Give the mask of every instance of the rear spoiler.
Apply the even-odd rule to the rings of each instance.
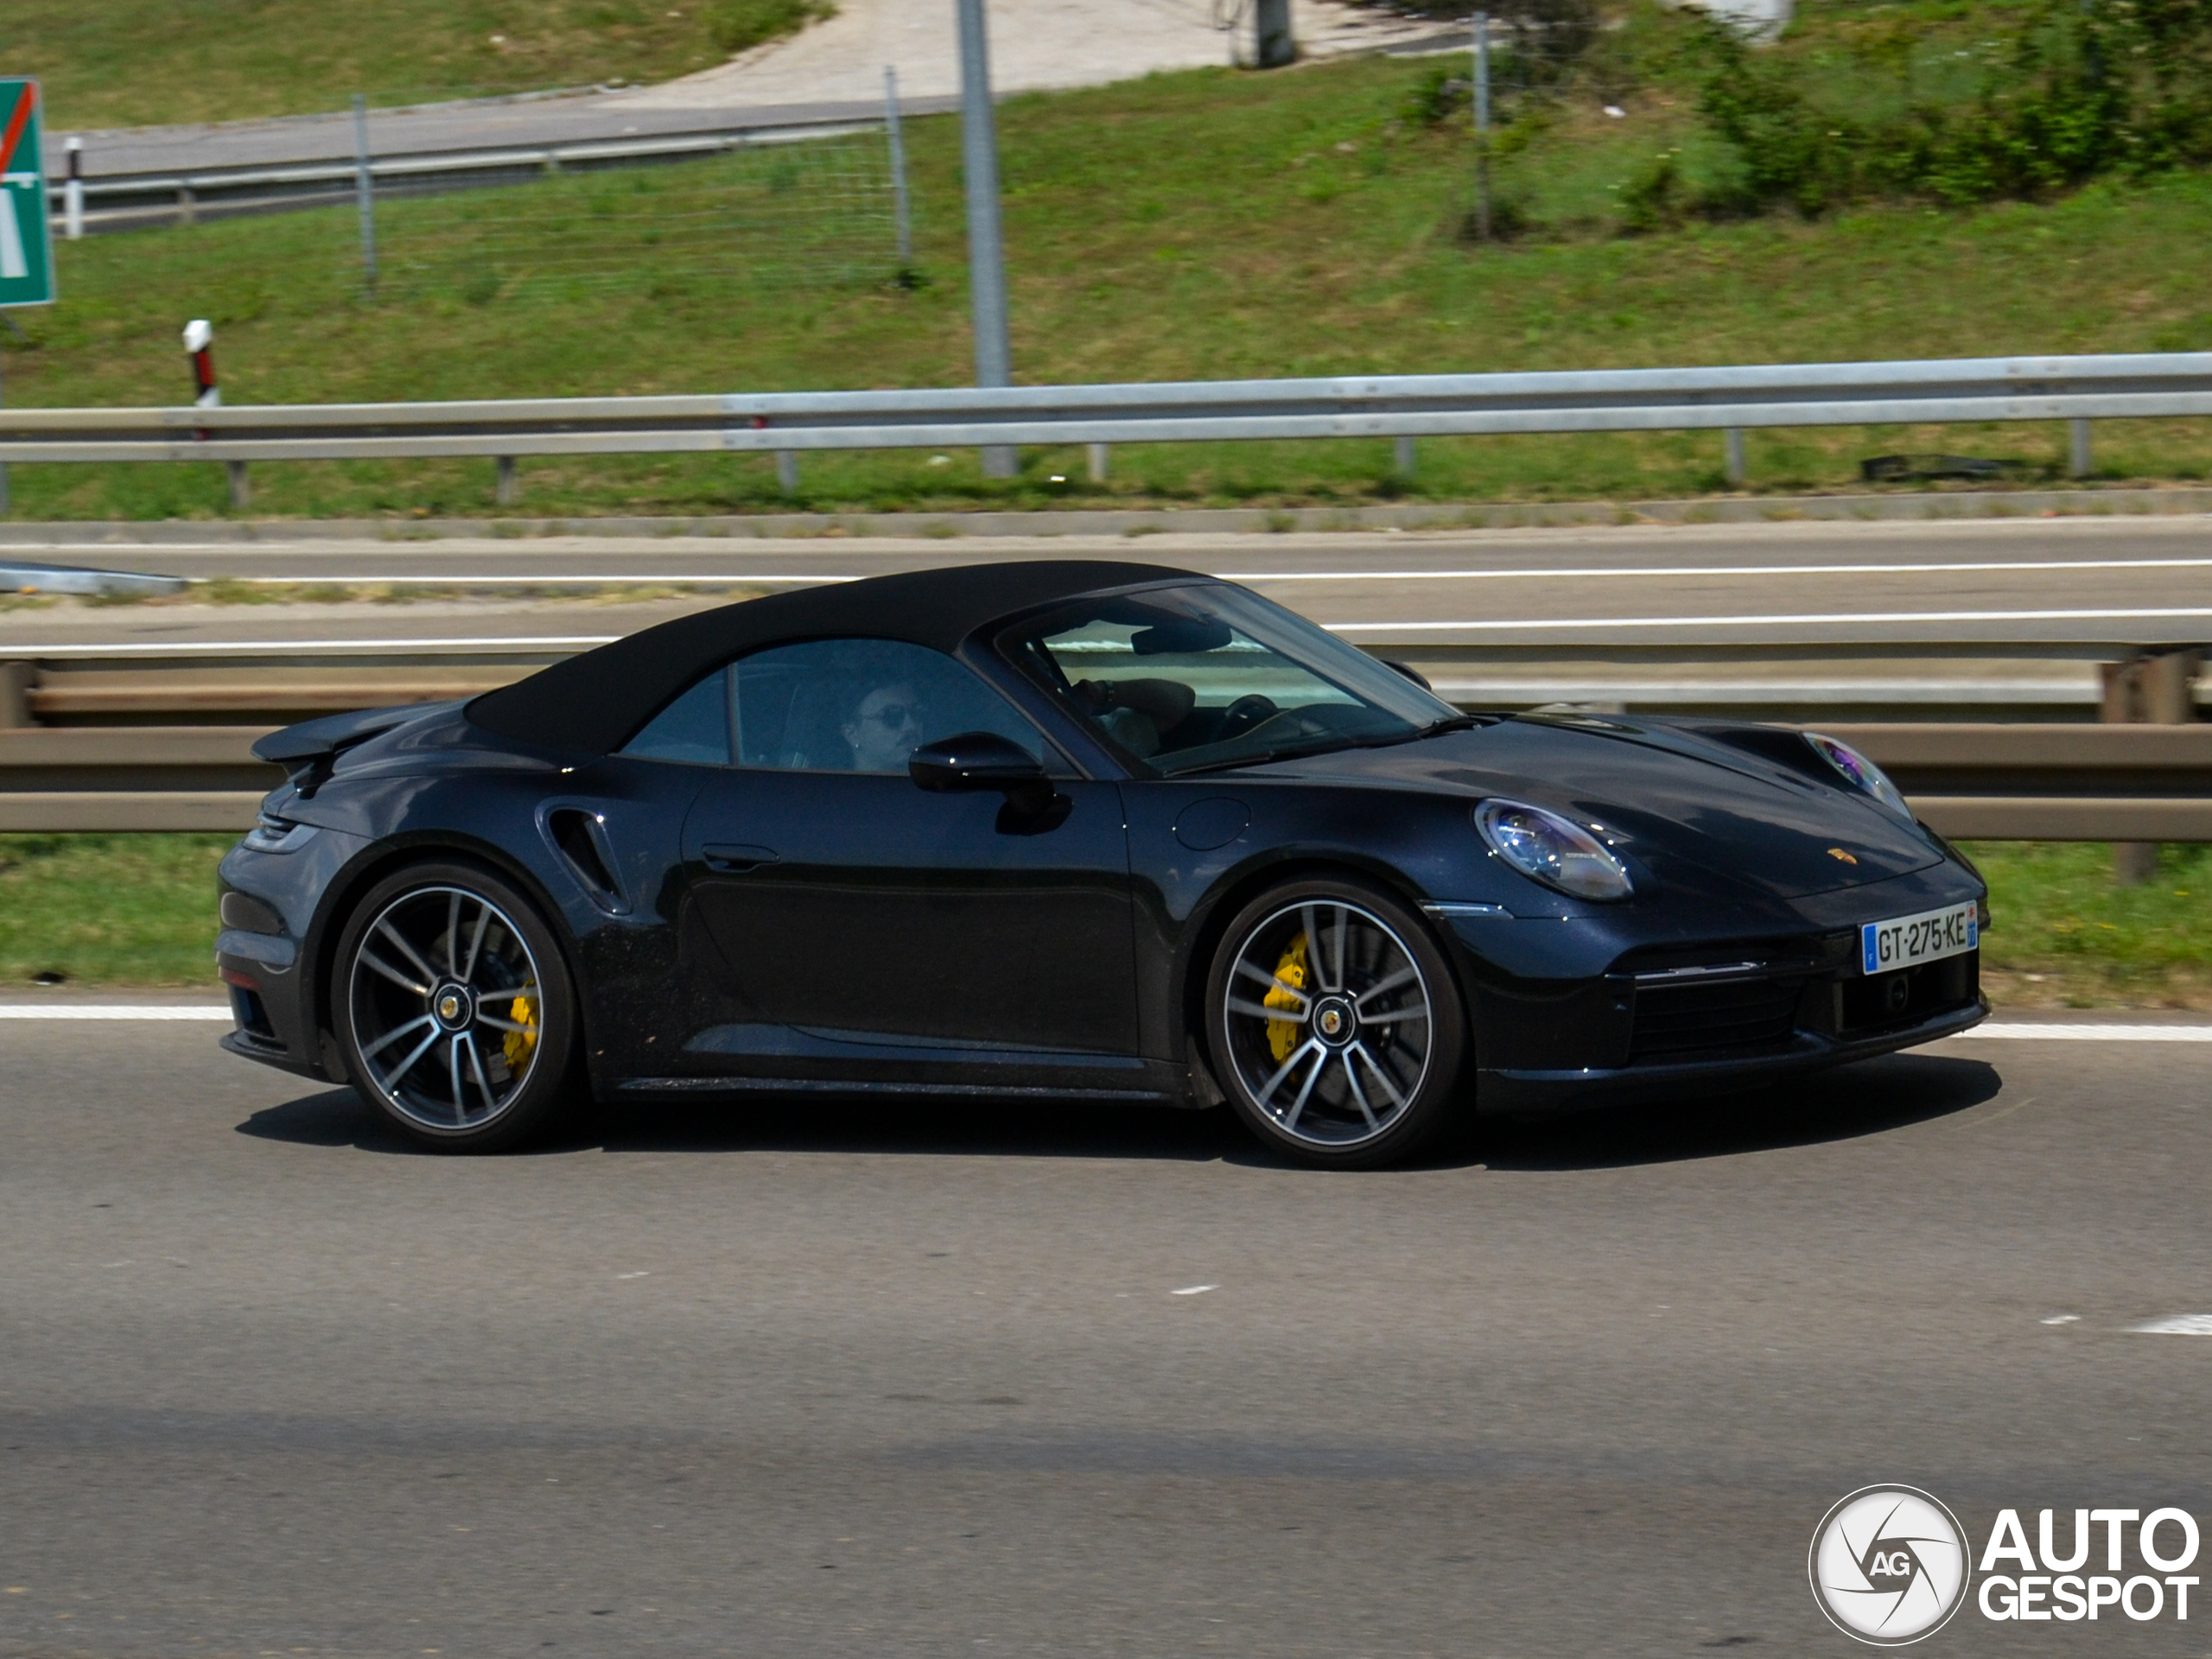
[[[304,798],[327,781],[340,753],[420,718],[458,707],[458,701],[433,703],[419,703],[362,710],[306,721],[264,735],[251,746],[251,753],[259,760],[284,766],[291,783]]]

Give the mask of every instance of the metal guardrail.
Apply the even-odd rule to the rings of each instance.
[[[2164,726],[1825,723],[1821,728],[1858,746],[1892,772],[1922,816],[1943,833],[1967,838],[2212,842],[2212,724]],[[251,825],[261,795],[282,781],[281,769],[253,760],[250,745],[269,728],[257,725],[0,729],[0,830],[241,830]]]
[[[696,452],[756,453],[1004,445],[1387,438],[1480,435],[2212,416],[2212,353],[1488,374],[397,404],[165,409],[10,409],[0,412],[0,462],[233,461]],[[2075,462],[2084,462],[2082,429],[2076,427]]]

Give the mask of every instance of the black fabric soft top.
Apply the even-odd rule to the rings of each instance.
[[[472,723],[499,736],[552,748],[598,754],[615,751],[664,705],[709,670],[751,651],[785,641],[836,637],[890,639],[951,652],[981,627],[1023,611],[1088,594],[1147,582],[1208,579],[1173,567],[1103,561],[1020,561],[927,569],[791,591],[740,602],[669,621],[563,661],[472,701],[464,711]]]

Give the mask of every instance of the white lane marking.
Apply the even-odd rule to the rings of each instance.
[[[1999,610],[1805,613],[1580,619],[1482,620],[1408,622],[1332,622],[1320,625],[1332,632],[1353,632],[1594,629],[1711,626],[1730,627],[1877,624],[2160,620],[2200,620],[2212,617],[2212,607],[2149,607],[2070,610]]]
[[[2212,1026],[2101,1023],[2064,1024],[2057,1023],[2006,1022],[1980,1025],[1948,1040],[1972,1040],[1992,1038],[2041,1040],[2212,1043]]]
[[[1295,571],[1216,572],[1222,579],[1243,582],[1315,582],[1636,577],[1669,579],[1684,577],[1884,574],[1942,574],[2070,570],[2212,569],[2212,558],[1957,562],[1936,563],[1904,563],[1638,567],[1614,566],[1381,570],[1377,571]]]
[[[1170,1291],[1170,1294],[1177,1296],[1190,1296],[1205,1293],[1219,1287],[1214,1284],[1203,1284]]]
[[[33,1004],[0,1004],[0,1020],[230,1020],[234,1017],[228,1005],[150,1005]]]
[[[2054,1326],[2075,1322],[2079,1322],[2081,1316],[2070,1314],[2063,1314],[2044,1319],[2040,1321],[2043,1325]]]
[[[641,1279],[650,1275],[649,1271],[634,1271],[619,1274],[613,1276],[618,1280],[624,1281]]]
[[[15,654],[30,657],[147,655],[156,656],[214,653],[286,653],[358,651],[416,651],[442,648],[588,648],[609,643],[625,636],[610,634],[583,636],[502,636],[338,639],[273,639],[239,641],[180,641],[163,643],[131,642],[99,644],[0,643],[0,648]]]
[[[2170,1334],[2196,1336],[2212,1336],[2212,1314],[2199,1313],[2175,1315],[2129,1326],[2131,1332],[2146,1334]]]

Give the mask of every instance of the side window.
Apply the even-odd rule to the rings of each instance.
[[[730,667],[730,706],[739,764],[747,767],[905,774],[909,756],[918,746],[963,733],[985,730],[1007,737],[1059,772],[1061,764],[1034,728],[973,671],[941,652],[903,642],[868,639],[832,639],[771,648],[740,660]]]
[[[654,716],[620,751],[628,757],[702,765],[727,766],[730,763],[728,671],[718,669],[690,687]]]

